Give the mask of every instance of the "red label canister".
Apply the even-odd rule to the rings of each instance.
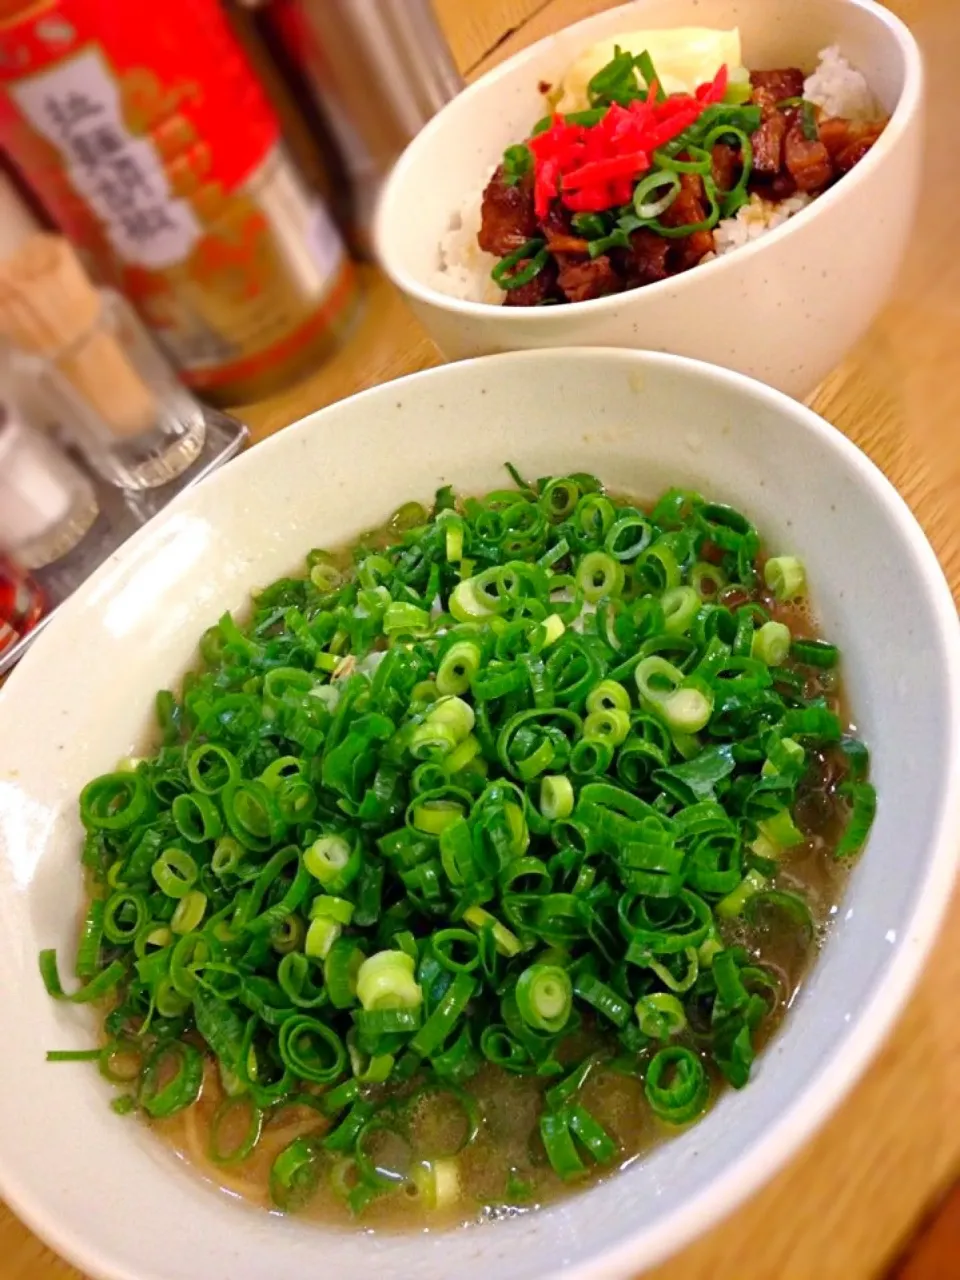
[[[216,0],[165,0],[161,6],[112,0],[36,0],[0,20],[0,143],[70,238],[92,259],[100,276],[124,291],[166,347],[190,387],[223,403],[245,399],[272,389],[334,342],[357,291],[354,273],[337,232],[318,197],[308,191],[281,142],[279,121]]]

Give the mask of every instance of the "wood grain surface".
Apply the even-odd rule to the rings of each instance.
[[[863,1080],[824,1129],[785,1170],[736,1214],[651,1275],[656,1280],[863,1280],[895,1273],[904,1280],[952,1280],[960,1276],[960,1196],[947,1197],[945,1210],[920,1244],[909,1245],[960,1173],[960,1021],[956,1014],[960,953],[953,940],[960,927],[960,895],[950,905],[945,932],[902,1019]],[[924,47],[929,71],[928,183],[914,244],[894,297],[869,335],[815,395],[812,405],[867,452],[901,491],[931,539],[958,599],[960,595],[960,254],[960,176],[956,139],[960,130],[960,98],[955,69],[960,62],[960,5],[956,0],[893,0],[891,7],[908,21]],[[366,309],[347,347],[314,377],[284,394],[237,410],[259,439],[346,394],[439,362],[438,353],[390,286],[368,268]],[[578,17],[608,6],[601,0],[434,0],[460,66],[469,76]],[[57,1259],[0,1204],[0,1280],[83,1280],[79,1272]]]

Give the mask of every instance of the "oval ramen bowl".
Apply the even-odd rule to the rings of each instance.
[[[608,345],[666,351],[699,358],[747,373],[800,398],[810,393],[864,333],[888,295],[908,241],[920,183],[923,74],[918,47],[904,23],[869,0],[769,0],[751,5],[738,0],[640,0],[603,12],[549,36],[487,73],[449,104],[415,138],[397,164],[385,188],[375,227],[380,261],[445,355],[454,359],[506,350],[568,345]],[[797,216],[746,246],[668,280],[597,300],[549,307],[509,307],[463,300],[437,288],[441,239],[470,193],[480,194],[506,146],[521,141],[545,111],[538,82],[556,84],[575,58],[594,43],[631,31],[681,26],[740,27],[745,65],[758,69],[795,65],[811,71],[821,49],[835,44],[863,74],[891,120],[878,143],[858,166]]]
[[[960,656],[956,613],[935,557],[907,508],[877,469],[837,431],[787,397],[734,374],[674,357],[597,349],[518,353],[449,366],[383,386],[321,411],[261,445],[173,503],[95,575],[42,635],[0,694],[0,920],[0,1025],[4,1030],[3,1088],[0,1092],[0,1194],[29,1225],[87,1273],[110,1280],[300,1280],[317,1266],[342,1280],[512,1277],[626,1277],[682,1245],[757,1187],[819,1126],[864,1067],[914,983],[948,897],[958,844]],[[227,609],[243,609],[251,590],[297,567],[307,548],[349,541],[410,498],[428,499],[443,482],[469,494],[499,486],[506,458],[531,475],[592,470],[626,493],[650,498],[672,484],[700,488],[749,512],[775,551],[795,550],[805,558],[824,630],[843,647],[849,697],[871,751],[880,803],[875,827],[814,969],[746,1090],[726,1094],[699,1124],[611,1179],[540,1212],[460,1232],[399,1235],[347,1233],[241,1206],[193,1177],[144,1125],[111,1112],[108,1089],[91,1065],[44,1065],[47,1048],[89,1048],[94,1032],[88,1012],[47,999],[37,969],[37,951],[53,945],[72,955],[82,898],[76,797],[84,783],[143,742],[156,689],[171,685],[194,659],[197,637]]]

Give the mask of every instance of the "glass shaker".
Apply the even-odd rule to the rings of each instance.
[[[176,378],[170,366],[124,298],[111,290],[97,290],[87,277],[71,245],[60,235],[36,234],[0,265],[0,334],[11,344],[10,361],[15,378],[35,384],[48,412],[105,479],[128,490],[149,489],[172,481],[195,461],[203,448],[206,427],[202,409]]]
[[[98,506],[90,481],[41,434],[28,428],[11,408],[0,405],[0,552],[27,569],[37,569],[62,558],[82,540],[97,518]]]

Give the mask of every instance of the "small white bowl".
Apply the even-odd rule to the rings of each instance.
[[[0,1100],[0,1193],[16,1214],[86,1273],[109,1280],[298,1280],[318,1270],[342,1280],[458,1280],[627,1277],[676,1249],[753,1191],[823,1122],[873,1054],[917,977],[949,895],[960,839],[960,641],[954,604],[931,549],[904,503],[874,465],[834,428],[783,395],[729,372],[670,356],[595,349],[518,353],[439,368],[338,403],[269,440],[177,500],[127,544],[67,605],[0,691],[0,1025],[4,1032]],[[825,632],[842,646],[851,707],[871,750],[880,810],[818,962],[746,1090],[727,1093],[701,1123],[615,1177],[538,1214],[455,1233],[369,1236],[338,1232],[244,1208],[195,1180],[142,1124],[112,1114],[108,1088],[91,1065],[45,1065],[46,1049],[90,1047],[94,1032],[89,1014],[46,997],[37,970],[37,951],[57,945],[69,965],[75,946],[81,899],[77,797],[83,784],[141,744],[157,688],[171,686],[194,658],[196,639],[226,609],[243,609],[251,590],[295,569],[309,547],[342,543],[381,521],[404,500],[429,497],[447,481],[468,494],[502,485],[505,458],[532,476],[590,469],[628,493],[649,498],[671,484],[700,488],[749,512],[774,549],[803,555]]]
[[[703,359],[749,374],[800,398],[811,392],[864,333],[888,296],[909,239],[920,183],[923,76],[920,52],[901,20],[869,0],[767,0],[750,5],[738,0],[637,0],[581,22],[539,42],[492,70],[445,107],[410,144],[387,182],[376,219],[375,240],[382,265],[447,358],[454,359],[506,350],[576,345],[608,345],[666,351]],[[789,222],[736,251],[663,282],[589,302],[545,308],[516,308],[462,301],[436,288],[440,240],[470,192],[480,193],[505,147],[522,139],[544,111],[538,82],[556,83],[576,56],[599,40],[632,30],[681,26],[740,27],[745,64],[750,67],[815,66],[819,50],[834,44],[860,69],[891,119],[879,142],[856,168]]]

